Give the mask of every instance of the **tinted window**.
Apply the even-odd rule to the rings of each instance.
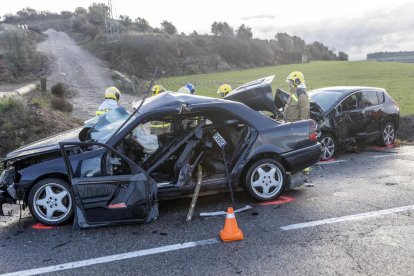
[[[340,97],[341,97],[342,93],[337,91],[321,90],[316,90],[309,92],[310,101],[315,103],[319,105],[322,110],[325,111],[328,109],[337,102]]]
[[[361,105],[361,107],[368,107],[378,105],[378,99],[377,92],[375,91],[365,91],[361,94],[363,94]]]
[[[342,103],[341,106],[342,109],[341,110],[342,112],[345,111],[353,110],[358,108],[358,94],[360,93],[356,93],[352,95],[347,97]]]

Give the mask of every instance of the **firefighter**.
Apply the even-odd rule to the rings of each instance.
[[[152,90],[152,96],[155,96],[166,91],[165,87],[161,85],[157,84],[159,85],[155,85],[153,86],[151,92]]]
[[[172,131],[171,130],[171,125],[172,124],[161,121],[151,121],[150,127],[151,133],[151,134],[158,135]],[[152,96],[156,96],[162,93],[166,92],[166,91],[165,87],[159,84],[153,86],[151,92],[152,92]]]
[[[178,93],[184,93],[191,94],[195,94],[195,88],[193,84],[189,83],[186,84],[178,90]]]
[[[304,76],[300,71],[294,71],[288,75],[286,80],[289,84],[291,94],[287,101],[286,106],[285,104],[284,114],[287,121],[291,122],[300,120],[309,119],[310,114],[310,104],[308,95],[306,91],[306,88]],[[304,174],[306,175],[305,180],[305,186],[313,186],[309,179],[310,167],[303,169]]]
[[[105,89],[105,99],[99,107],[97,111],[95,112],[96,116],[98,116],[102,115],[107,112],[117,108],[121,106],[119,103],[121,93],[117,88],[112,86]]]
[[[309,118],[310,104],[308,95],[306,91],[306,88],[304,76],[300,71],[294,71],[287,76],[286,82],[289,83],[290,91],[291,94],[287,101],[285,106],[284,113],[286,120],[290,122],[307,119]]]
[[[218,88],[217,93],[218,94],[222,97],[224,97],[232,91],[232,89],[230,85],[228,84],[223,84]]]

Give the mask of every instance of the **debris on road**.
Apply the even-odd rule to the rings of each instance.
[[[221,216],[226,215],[228,214],[224,211],[218,211],[216,212],[206,212],[200,213],[199,217],[206,217]],[[245,206],[245,207],[235,210],[234,213],[238,213],[241,212],[246,211],[253,208],[252,206],[248,205]],[[283,197],[282,195],[281,197]]]

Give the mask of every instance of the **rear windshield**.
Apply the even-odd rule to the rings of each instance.
[[[309,92],[310,101],[315,103],[319,105],[322,110],[325,111],[335,104],[343,94],[342,91],[338,91],[332,90],[333,91],[327,90],[314,90]]]

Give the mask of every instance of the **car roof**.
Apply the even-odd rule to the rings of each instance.
[[[383,90],[385,89],[376,87],[360,86],[335,86],[331,87],[326,87],[315,89],[308,92],[310,93],[318,91],[327,91],[339,93],[346,94],[361,90],[374,90],[385,91]]]
[[[274,121],[254,110],[242,103],[234,101],[218,98],[173,92],[168,91],[149,98],[145,101],[140,110],[141,115],[152,111],[166,109],[166,110],[179,109],[184,104],[202,109],[218,108],[223,110],[227,110],[241,117],[246,121],[252,124],[258,129],[264,129],[269,127],[269,120],[273,122]]]

